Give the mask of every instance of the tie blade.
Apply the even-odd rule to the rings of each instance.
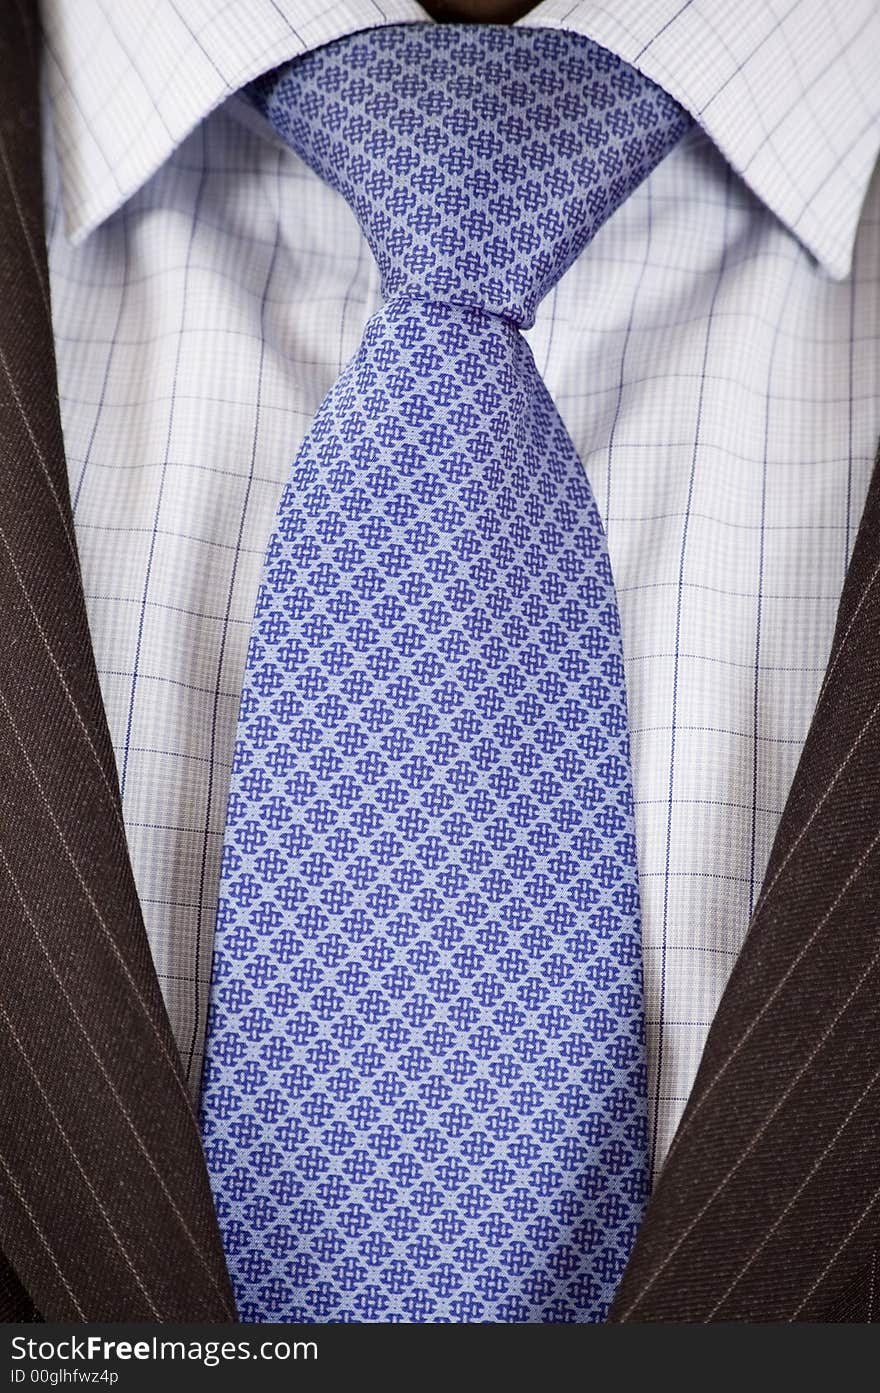
[[[647,1162],[641,946],[625,698],[617,612],[602,526],[583,469],[519,333],[486,314],[397,298],[369,323],[363,346],[323,405],[295,463],[266,562],[245,683],[227,829],[203,1112],[207,1159],[243,1319],[297,1321],[586,1321],[603,1319],[628,1255],[645,1199]]]

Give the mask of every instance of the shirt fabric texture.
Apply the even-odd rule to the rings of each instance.
[[[871,0],[833,9],[816,0],[723,6],[719,0],[543,1],[521,23],[569,28],[604,44],[668,90],[698,124],[612,218],[541,306],[528,341],[587,471],[605,525],[620,608],[631,728],[648,1017],[649,1093],[655,1167],[661,1163],[688,1094],[713,1014],[748,924],[827,661],[836,611],[880,429],[877,339],[880,193],[872,175],[880,142],[880,11]],[[417,0],[332,4],[316,0],[256,0],[244,10],[215,0],[159,0],[146,10],[129,0],[45,0],[47,232],[62,418],[90,624],[120,778],[130,852],[159,978],[194,1092],[198,1089],[226,801],[244,659],[267,537],[291,463],[317,407],[354,351],[380,299],[377,268],[349,209],[235,93],[247,80],[297,54],[369,25],[426,20]]]

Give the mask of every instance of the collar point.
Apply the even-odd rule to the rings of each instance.
[[[857,217],[845,234],[838,234],[831,238],[819,235],[808,236],[801,230],[795,228],[791,229],[805,249],[814,259],[820,272],[833,282],[842,282],[849,278],[853,268],[858,222]]]

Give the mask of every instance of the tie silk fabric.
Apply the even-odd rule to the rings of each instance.
[[[607,51],[577,35],[518,27],[407,25],[359,33],[287,65],[256,84],[252,95],[277,132],[351,204],[380,267],[385,305],[368,323],[361,348],[323,403],[295,461],[269,544],[247,662],[225,838],[203,1098],[203,1137],[231,1273],[243,1321],[601,1321],[628,1257],[647,1193],[644,999],[628,734],[618,616],[603,529],[584,470],[523,339],[539,303],[612,212],[682,134],[690,120],[668,96]]]

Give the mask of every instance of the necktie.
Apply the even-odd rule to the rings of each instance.
[[[367,324],[361,347],[322,405],[294,463],[270,539],[246,667],[224,845],[202,1110],[206,1154],[241,1318],[247,1321],[589,1321],[603,1318],[625,1264],[647,1193],[643,985],[628,735],[618,616],[603,529],[585,473],[522,337],[539,303],[610,214],[682,134],[689,120],[670,98],[609,52],[574,34],[524,28],[411,25],[366,31],[314,52],[259,81],[252,95],[277,132],[351,204],[381,269],[384,306]]]

